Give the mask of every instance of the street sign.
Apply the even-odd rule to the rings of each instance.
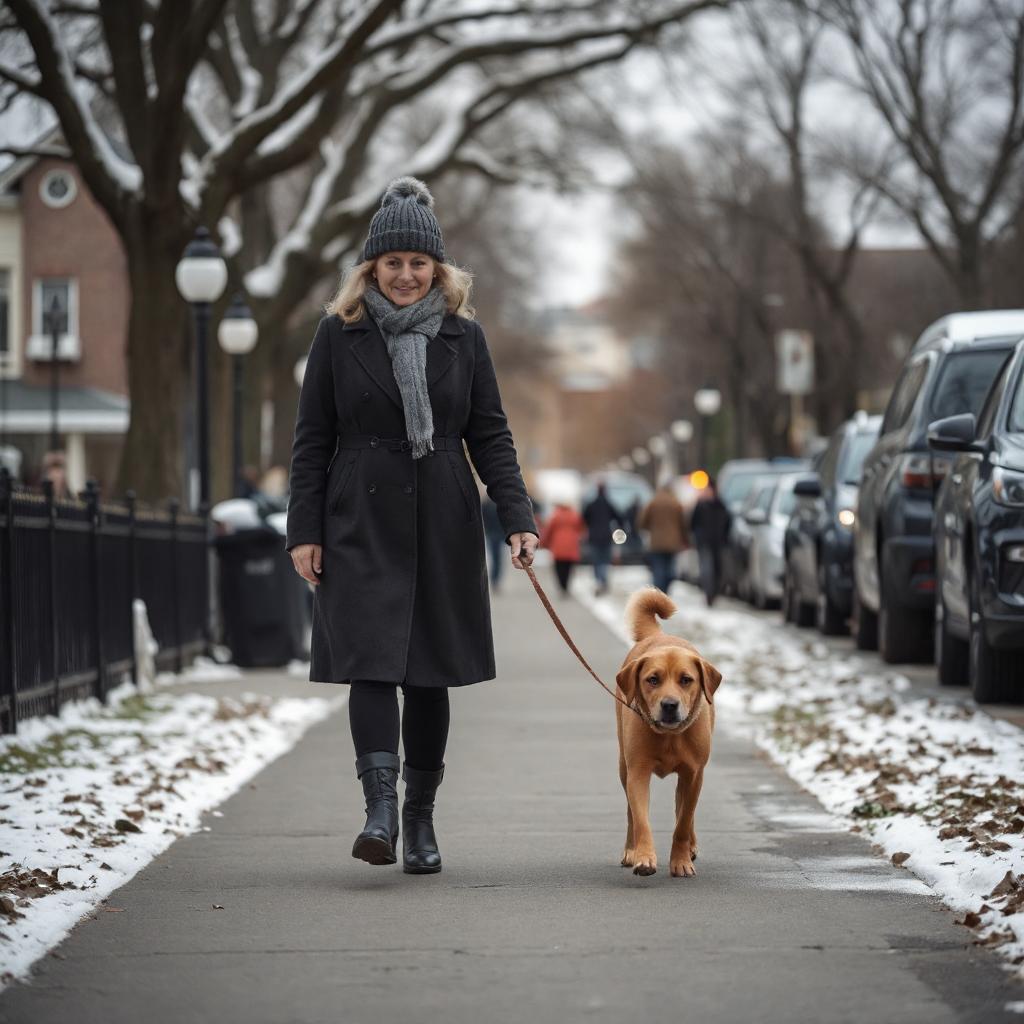
[[[814,389],[814,360],[813,337],[809,331],[797,330],[783,330],[776,333],[776,372],[777,389],[781,394],[800,395],[810,394]]]

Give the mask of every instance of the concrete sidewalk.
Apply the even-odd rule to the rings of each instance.
[[[362,800],[344,711],[322,722],[205,822],[213,829],[180,840],[108,901],[124,913],[102,913],[80,924],[31,981],[0,996],[0,1022],[285,1024],[401,1024],[606,1021],[783,1022],[879,1022],[1018,1021],[1004,1006],[1024,993],[912,877],[872,854],[865,840],[833,829],[815,802],[720,724],[697,819],[702,850],[696,879],[639,878],[619,866],[626,810],[618,779],[613,703],[581,669],[550,623],[522,573],[493,604],[499,680],[453,691],[453,729],[437,817],[445,869],[437,876],[406,876],[399,867],[375,868],[350,859],[351,840],[361,825]],[[603,678],[612,679],[625,650],[613,636],[574,601],[557,603],[574,638]],[[674,779],[655,786],[653,807],[660,861],[668,862]],[[256,674],[245,684],[316,694],[324,687]]]

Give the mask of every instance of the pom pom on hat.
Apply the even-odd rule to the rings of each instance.
[[[433,210],[434,200],[426,184],[413,176],[402,176],[391,181],[383,194],[380,207],[373,216],[362,254],[362,260],[374,259],[387,252],[398,251],[422,252],[441,262],[446,261],[441,229]]]
[[[395,179],[389,184],[382,197],[381,206],[386,206],[400,199],[412,198],[429,209],[433,209],[434,199],[427,186],[423,181],[411,176],[404,176]]]

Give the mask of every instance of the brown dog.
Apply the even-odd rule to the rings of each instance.
[[[640,713],[616,703],[620,778],[627,797],[627,830],[622,866],[632,866],[635,874],[650,875],[656,872],[657,861],[649,817],[649,798],[652,773],[661,778],[677,772],[675,823],[670,862],[671,876],[693,876],[697,845],[694,816],[701,789],[704,768],[709,759],[714,721],[713,696],[721,680],[721,673],[701,657],[693,646],[679,637],[663,633],[655,616],[667,619],[677,612],[675,604],[660,590],[649,588],[633,593],[626,607],[626,619],[634,644],[616,677],[620,695]]]

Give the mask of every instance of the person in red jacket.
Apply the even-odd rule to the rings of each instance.
[[[579,512],[565,502],[558,502],[543,527],[538,546],[551,550],[560,591],[563,595],[568,594],[569,581],[573,566],[580,561],[580,541],[587,529],[586,524]]]

